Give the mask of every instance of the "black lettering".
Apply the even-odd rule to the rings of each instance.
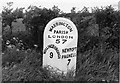
[[[56,24],[53,24],[54,27],[56,27]]]
[[[65,38],[68,39],[68,36],[66,34]]]
[[[50,52],[50,58],[53,58],[53,52]]]
[[[63,59],[73,57],[77,56],[76,55],[76,53],[70,53],[72,54],[62,55],[61,59],[62,58]]]
[[[71,32],[74,30],[70,29],[70,33]]]
[[[54,34],[68,34],[68,31],[64,31],[58,30],[54,30]]]
[[[50,34],[49,36],[48,34],[48,38],[51,38]]]
[[[71,48],[67,49],[67,52],[69,52],[69,49]]]
[[[57,37],[57,38],[61,38],[58,34]]]
[[[68,27],[68,24],[66,24],[66,27]]]
[[[66,31],[66,34],[68,34],[68,31]]]
[[[62,34],[62,32],[63,31],[59,30],[58,34]]]
[[[71,33],[73,30],[70,25],[64,22],[57,22],[53,24],[49,30],[50,31],[52,32],[53,28],[58,27],[56,26],[62,25],[68,28]]]
[[[73,36],[69,36],[69,39],[73,39]]]
[[[51,37],[56,38],[56,36],[54,35]]]
[[[62,49],[62,53],[72,52],[77,50],[77,47],[72,47],[74,48],[68,48]]]
[[[67,67],[70,63],[71,59],[68,59],[68,62]]]
[[[66,50],[64,49],[62,49],[62,53],[66,53]]]
[[[52,33],[52,31],[55,26],[51,26],[50,30],[48,31],[51,31]]]
[[[54,30],[54,33],[56,33],[56,30]]]
[[[60,25],[58,24],[60,23],[56,22],[56,26]]]
[[[60,43],[60,39],[56,39],[56,42],[55,43],[59,44]]]
[[[61,37],[62,38],[64,38],[63,34]]]
[[[68,39],[73,39],[73,36],[61,35],[48,35],[48,38],[55,38]]]
[[[70,26],[66,27],[70,30],[71,33],[73,31],[71,27],[72,26]]]
[[[43,52],[43,54],[46,54],[46,52],[48,49],[48,48],[47,46]]]
[[[48,30],[52,32],[52,28],[51,28]]]
[[[67,58],[64,54],[62,57],[63,58]]]
[[[51,48],[55,49],[58,55],[58,59],[60,59],[61,56],[59,50],[55,45],[51,44],[52,45],[48,45],[44,50],[43,53],[45,54],[48,49]]]
[[[59,25],[61,25],[65,26],[65,23],[63,22],[59,22]]]
[[[64,44],[67,40],[66,39],[62,39],[63,42],[61,43]]]

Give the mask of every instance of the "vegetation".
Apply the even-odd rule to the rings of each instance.
[[[56,6],[50,9],[33,6],[29,6],[23,13],[24,8],[18,8],[14,10],[11,8],[13,3],[9,2],[8,7],[4,7],[1,16],[2,14],[2,34],[3,38],[2,43],[2,63],[3,81],[108,81],[106,82],[114,81],[118,82],[119,60],[119,54],[120,52],[119,47],[120,27],[120,11],[116,11],[112,6],[108,6],[105,8],[93,8],[91,14],[85,6],[81,11],[75,11],[75,7],[71,8],[71,13],[65,13],[63,12]],[[43,35],[44,29],[47,23],[51,20],[57,17],[63,17],[68,18],[74,22],[78,30],[78,34],[79,34],[78,38],[77,59],[77,66],[76,77],[73,77],[72,72],[68,73],[66,77],[63,73],[63,75],[57,75],[57,73],[53,73],[46,68],[42,68],[42,57],[43,39]],[[13,26],[13,22],[17,22],[16,19],[23,19],[21,20],[25,27],[25,31],[22,31],[16,30],[16,32],[13,32],[13,28],[19,28]],[[6,28],[8,25],[9,29],[7,31]]]

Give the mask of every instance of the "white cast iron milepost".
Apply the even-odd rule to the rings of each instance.
[[[76,68],[76,64],[77,50],[78,33],[77,29],[74,23],[70,20],[66,18],[61,17],[57,17],[59,18],[56,18],[50,21],[46,26],[44,32],[44,36],[43,43],[44,41],[43,48],[43,67],[50,66],[55,70],[56,69],[61,71],[65,73],[65,74],[70,71],[68,70],[74,70],[75,72]]]

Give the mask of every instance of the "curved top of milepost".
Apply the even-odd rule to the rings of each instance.
[[[50,21],[49,21],[44,30],[44,34],[47,30],[49,30],[53,23],[54,24],[56,22],[63,21],[71,25],[74,31],[77,33],[77,29],[75,25],[70,19],[62,17],[58,17],[56,18],[55,18]]]

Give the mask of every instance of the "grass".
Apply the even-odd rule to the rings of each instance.
[[[49,67],[42,68],[42,54],[38,53],[34,50],[30,51],[32,52],[23,51],[19,51],[19,52],[15,50],[11,49],[6,51],[3,56],[4,63],[2,69],[3,77],[3,81],[114,81],[118,82],[118,53],[114,51],[110,50],[106,51],[106,54],[103,56],[99,57],[97,56],[100,56],[99,53],[93,52],[93,54],[92,55],[92,51],[86,52],[82,54],[80,53],[78,53],[77,58],[77,66],[76,75],[74,78],[73,71],[69,71],[66,75],[63,73],[59,74],[54,71],[49,69]],[[13,56],[8,58],[8,54],[10,57],[10,55]],[[9,59],[13,57],[15,58],[13,59]],[[99,60],[98,59],[98,58],[103,58]],[[15,56],[16,56],[18,57],[14,57]],[[8,63],[10,64],[5,64]],[[11,53],[13,54],[10,54]],[[21,59],[23,60],[20,60]]]

